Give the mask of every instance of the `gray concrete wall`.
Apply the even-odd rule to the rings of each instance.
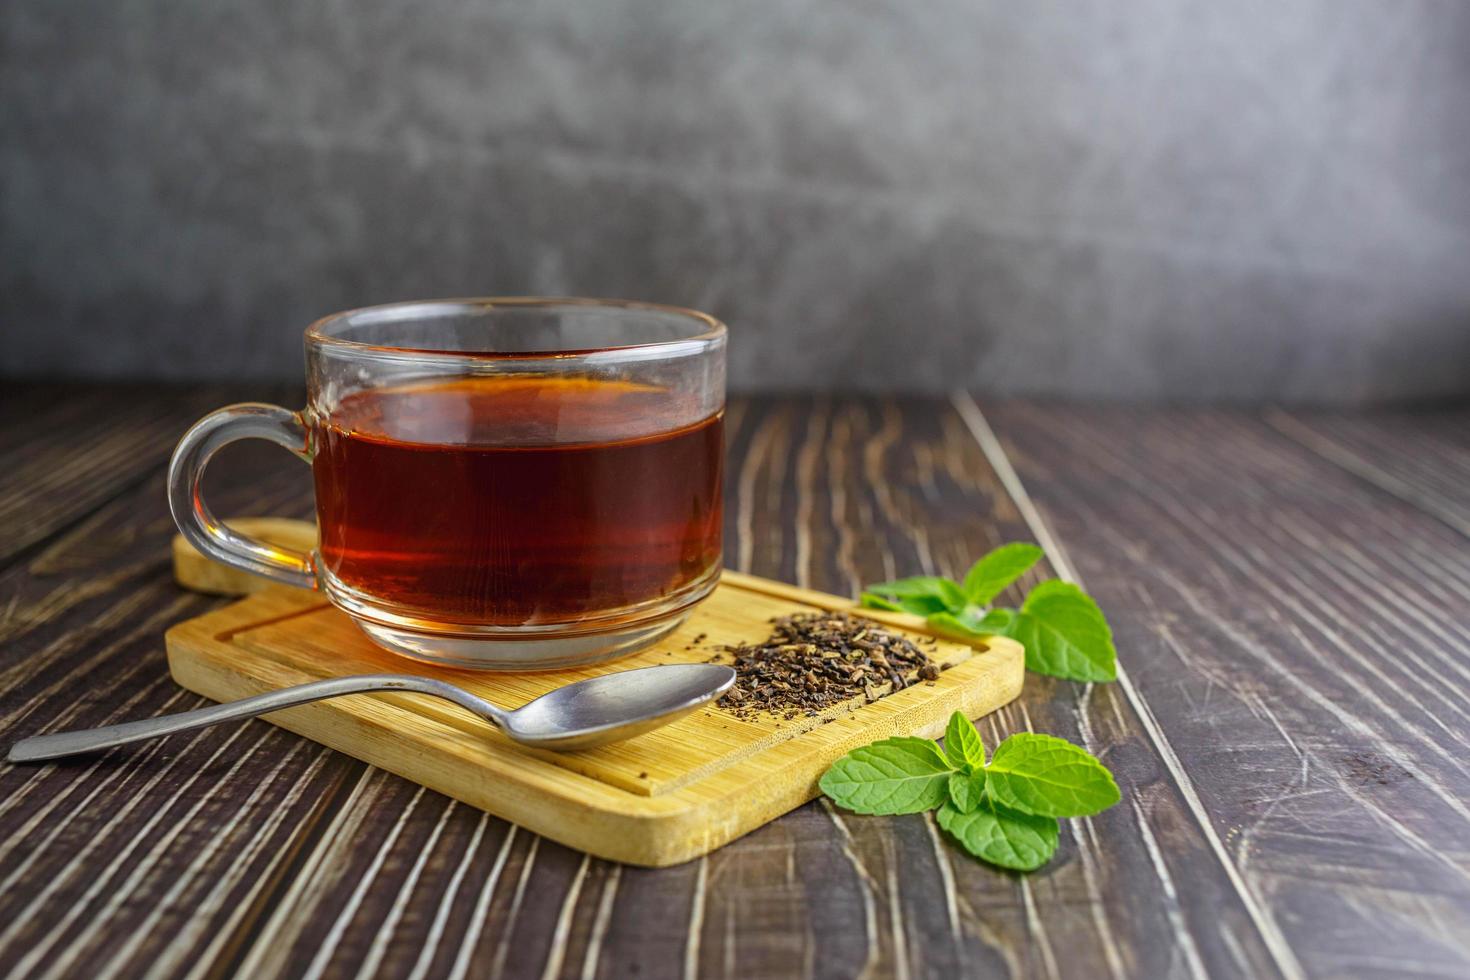
[[[1153,0],[1118,2],[583,0],[483,3],[436,0],[6,0],[0,21],[0,374],[193,377],[296,376],[301,328],[316,315],[350,305],[439,295],[551,293],[635,297],[703,307],[733,327],[732,384],[741,387],[947,388],[1092,397],[1356,402],[1470,393],[1470,3],[1454,0]]]

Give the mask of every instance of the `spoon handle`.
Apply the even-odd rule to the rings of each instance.
[[[236,701],[164,716],[91,729],[34,736],[17,742],[10,747],[7,758],[11,762],[36,762],[99,750],[230,721],[242,720],[278,710],[337,696],[380,691],[409,691],[447,699],[497,726],[502,726],[507,712],[457,687],[441,681],[406,675],[359,675],[316,681],[241,699]]]

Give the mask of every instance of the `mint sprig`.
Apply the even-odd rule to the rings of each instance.
[[[1005,544],[975,562],[961,583],[939,576],[912,577],[870,586],[860,597],[863,606],[924,616],[930,625],[943,632],[963,638],[1003,635],[1018,640],[1026,649],[1026,667],[1037,673],[1080,681],[1110,681],[1116,679],[1116,654],[1111,631],[1098,605],[1077,586],[1057,580],[1044,581],[1029,592],[1020,609],[989,607],[994,598],[1031,568],[1043,555],[1042,549],[1030,543]]]
[[[1059,839],[1058,817],[1092,815],[1120,801],[1120,792],[1110,772],[1087,751],[1061,738],[1029,732],[1012,734],[997,746],[988,763],[978,729],[959,711],[949,721],[942,751],[934,741],[918,738],[889,738],[854,750],[837,761],[820,780],[820,789],[839,806],[864,814],[914,813],[937,809],[937,821],[963,848],[984,861],[1013,870],[1034,870],[1054,855]]]

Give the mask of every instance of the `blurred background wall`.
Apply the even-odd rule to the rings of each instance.
[[[1138,0],[1123,3],[843,0],[451,2],[447,0],[5,0],[0,14],[0,376],[300,377],[300,332],[312,318],[340,308],[399,299],[475,294],[585,294],[656,300],[704,308],[732,324],[732,385],[743,388],[947,389],[1128,399],[1215,399],[1353,403],[1440,398],[1470,393],[1470,3],[1448,0]]]

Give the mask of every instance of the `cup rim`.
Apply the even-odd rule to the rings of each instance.
[[[584,357],[601,354],[616,355],[630,351],[641,357],[669,355],[700,350],[722,342],[728,333],[727,325],[711,315],[690,308],[633,300],[575,297],[504,296],[415,300],[365,306],[337,312],[318,318],[305,331],[305,343],[316,348],[336,348],[371,356],[489,361]],[[377,314],[389,317],[398,312],[406,318],[414,312],[427,313],[435,308],[476,307],[484,309],[554,307],[565,306],[651,312],[690,319],[705,326],[702,332],[678,339],[574,349],[515,351],[474,351],[376,344],[331,335],[325,331],[333,323],[365,314]]]

